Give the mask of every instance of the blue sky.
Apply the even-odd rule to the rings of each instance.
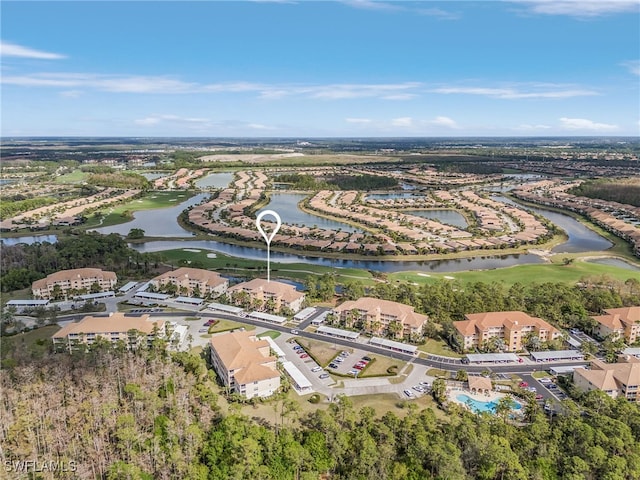
[[[640,135],[640,0],[538,0],[463,2],[459,1],[257,1],[209,2],[127,1],[105,2],[1,1],[1,135],[6,136],[203,136],[300,137]]]

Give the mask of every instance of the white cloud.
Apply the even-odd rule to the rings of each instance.
[[[394,4],[390,2],[386,2],[369,0],[344,0],[341,2],[352,7],[363,9],[374,10],[388,11],[405,10],[401,5]]]
[[[349,123],[360,124],[367,124],[372,122],[372,120],[367,118],[345,118],[345,121]]]
[[[185,81],[168,76],[110,75],[83,73],[49,73],[45,72],[26,75],[5,75],[0,77],[0,83],[28,87],[56,87],[72,89],[84,88],[110,92],[123,93],[173,94],[192,93],[254,93],[263,99],[277,99],[292,96],[332,100],[359,98],[377,98],[389,100],[409,100],[417,95],[416,91],[422,84],[415,82],[406,82],[395,84],[338,84],[316,85],[287,85],[244,82],[215,83],[207,84]]]
[[[38,50],[3,41],[0,40],[0,56],[2,57],[9,56],[25,58],[50,60],[63,59],[67,57],[64,55]]]
[[[398,118],[392,119],[391,124],[396,127],[412,127],[413,125],[413,119],[410,117],[402,117]]]
[[[454,129],[459,128],[458,124],[452,119],[448,117],[444,116],[439,116],[430,122],[432,125],[441,126]]]
[[[638,12],[640,4],[639,0],[511,0],[515,3],[527,6],[529,11],[537,14],[558,15],[565,15],[577,17],[595,17],[609,14]]]
[[[486,96],[494,98],[509,99],[544,98],[556,99],[598,95],[597,91],[582,88],[578,88],[567,86],[548,84],[538,84],[534,85],[524,85],[520,88],[507,87],[503,88],[483,87],[442,87],[431,90],[432,93],[447,94],[462,94]]]
[[[185,117],[169,114],[154,114],[144,118],[134,120],[135,125],[150,126],[162,123],[175,123],[189,125],[205,126],[210,123],[210,119],[202,118]]]
[[[562,117],[560,120],[562,128],[569,130],[578,130],[601,131],[610,131],[618,129],[618,126],[614,125],[601,123],[597,123],[587,119],[574,118],[570,118]]]
[[[254,123],[250,123],[246,126],[249,128],[259,130],[275,130],[275,127],[265,125],[261,124]]]
[[[416,10],[418,14],[426,16],[430,16],[439,18],[445,20],[456,20],[460,18],[460,14],[447,11],[440,8],[420,8]]]
[[[515,130],[526,131],[532,131],[547,130],[552,128],[551,126],[542,124],[537,124],[533,125],[529,124],[522,124],[514,128]]]
[[[626,67],[632,74],[640,76],[640,60],[630,60],[632,61],[627,61],[622,63],[622,65]]]

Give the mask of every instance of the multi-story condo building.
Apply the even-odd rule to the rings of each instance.
[[[164,320],[155,319],[151,322],[149,315],[135,316],[126,316],[123,312],[111,313],[108,317],[99,317],[87,316],[78,322],[70,323],[66,325],[52,336],[55,351],[70,351],[79,350],[94,343],[99,337],[114,344],[121,341],[129,348],[147,347],[156,338],[166,338],[168,334]]]
[[[630,307],[605,309],[606,315],[592,317],[598,322],[596,329],[596,333],[603,338],[612,335],[616,338],[622,336],[627,343],[632,344],[640,340],[640,306],[634,306]]]
[[[209,295],[216,297],[226,292],[229,284],[228,280],[222,277],[217,273],[202,269],[182,267],[175,270],[166,272],[152,279],[150,282],[156,289],[161,289],[169,285],[175,286],[177,293],[183,295],[202,297]]]
[[[597,359],[592,361],[590,369],[578,368],[574,370],[573,377],[574,385],[579,389],[586,392],[594,390],[600,390],[604,392],[612,398],[623,397],[630,401],[640,403],[640,359],[630,356],[623,356],[618,357],[618,363],[609,364]]]
[[[400,303],[368,297],[362,297],[354,301],[345,301],[339,306],[333,309],[333,315],[350,328],[357,327],[362,328],[367,333],[378,335],[391,334],[397,338],[406,337],[422,337],[423,329],[428,320],[428,316],[415,312],[413,307]]]
[[[213,336],[210,340],[211,347],[210,356],[213,367],[225,386],[229,387],[230,392],[237,393],[249,399],[255,397],[266,397],[275,393],[280,386],[280,374],[276,366],[276,357],[270,355],[269,343],[265,340],[258,340],[252,331],[238,331]]]
[[[63,298],[74,295],[103,292],[113,290],[117,282],[117,278],[115,273],[110,271],[105,271],[95,268],[79,268],[81,269],[65,270],[56,272],[32,283],[32,292],[34,297],[46,299],[58,297]]]
[[[275,312],[279,312],[286,308],[295,313],[301,309],[305,298],[305,294],[296,290],[294,286],[284,283],[276,281],[268,281],[260,278],[235,285],[227,290],[227,295],[234,304],[259,310],[267,309]]]
[[[488,312],[464,315],[467,320],[453,322],[461,339],[464,350],[468,350],[476,348],[482,348],[492,339],[496,337],[502,342],[502,349],[506,351],[519,351],[524,348],[526,339],[531,336],[535,337],[540,342],[558,339],[562,333],[541,318],[532,317],[522,311],[505,311],[503,312]]]

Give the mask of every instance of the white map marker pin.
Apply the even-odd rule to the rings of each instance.
[[[272,240],[280,228],[282,223],[281,219],[278,213],[272,210],[264,210],[257,215],[256,222],[256,226],[258,230],[264,239],[267,245],[267,281],[270,282],[270,244]],[[269,215],[275,218],[277,224],[269,236],[263,229],[260,224],[262,219],[265,215]]]

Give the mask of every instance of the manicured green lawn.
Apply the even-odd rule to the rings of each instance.
[[[255,326],[224,319],[218,319],[218,322],[217,322],[209,328],[208,333],[211,334],[216,333],[243,328],[247,330],[251,330],[255,329]]]
[[[613,266],[593,263],[578,260],[569,265],[557,264],[530,264],[498,269],[473,271],[442,273],[430,273],[426,276],[417,272],[402,272],[389,274],[389,280],[406,281],[420,284],[427,283],[434,283],[440,280],[456,280],[462,283],[485,282],[501,282],[507,285],[512,285],[517,282],[525,284],[544,282],[548,282],[573,284],[579,281],[582,277],[589,276],[607,275],[617,280],[624,281],[638,275],[638,272]]]
[[[89,174],[80,170],[75,170],[72,172],[55,178],[55,183],[62,184],[75,184],[80,183],[86,180]]]
[[[91,215],[83,226],[87,228],[94,228],[98,226],[109,226],[124,223],[131,220],[130,213],[137,211],[161,208],[173,207],[185,201],[195,194],[194,192],[184,191],[152,191],[140,198],[121,204],[110,207],[105,207],[101,210],[104,215],[102,222],[98,219]]]
[[[263,337],[267,336],[273,339],[274,339],[280,336],[281,334],[281,333],[277,331],[270,330],[258,335],[258,337]]]
[[[160,252],[167,262],[175,266],[188,265],[192,267],[209,269],[228,274],[242,276],[248,274],[266,276],[266,262],[229,256],[219,253],[206,250],[194,251],[199,249],[174,249]],[[271,262],[271,275],[272,279],[285,278],[300,280],[304,280],[311,275],[321,275],[327,273],[336,273],[336,282],[357,281],[367,285],[374,283],[372,275],[368,271],[349,268],[334,268],[302,263],[284,263]]]
[[[459,358],[463,356],[454,351],[442,340],[431,339],[427,339],[426,343],[418,346],[418,350],[436,355],[446,356],[451,357]]]

